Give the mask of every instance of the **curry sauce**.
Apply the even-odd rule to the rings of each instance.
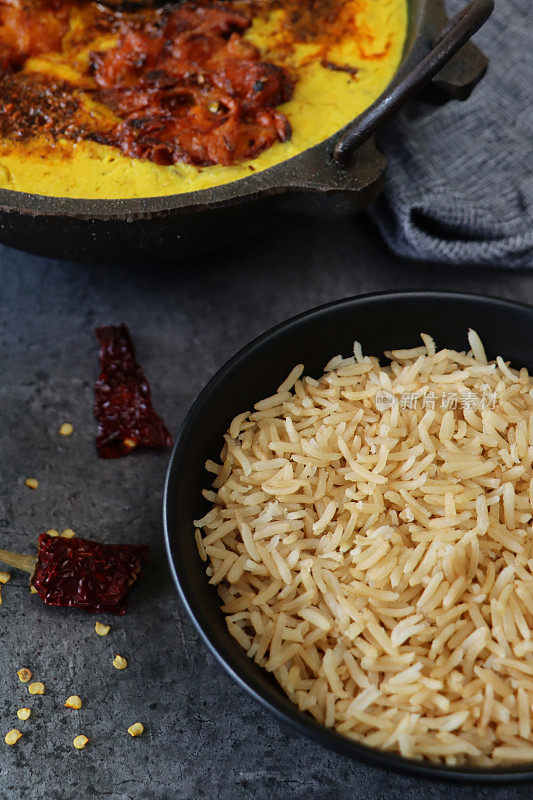
[[[0,6],[0,187],[46,195],[97,198],[155,196],[187,192],[235,180],[278,163],[324,140],[362,111],[382,92],[397,68],[402,52],[406,23],[405,0],[243,0],[186,2],[154,8],[108,7],[85,0],[13,0]]]

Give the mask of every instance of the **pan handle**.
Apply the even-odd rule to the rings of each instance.
[[[373,103],[369,108],[339,139],[333,151],[333,157],[339,164],[347,164],[353,153],[391,116],[409,99],[427,84],[487,20],[494,8],[494,0],[473,0],[452,18],[433,43],[430,52],[418,63],[416,67],[399,82],[390,93]]]

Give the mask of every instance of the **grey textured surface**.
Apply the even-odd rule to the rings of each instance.
[[[37,532],[70,526],[80,535],[108,541],[149,542],[153,557],[124,618],[109,618],[113,630],[106,639],[94,635],[94,617],[79,612],[45,608],[29,591],[20,572],[3,588],[0,615],[0,800],[127,800],[327,798],[354,798],[358,800],[443,800],[450,795],[471,800],[527,800],[532,787],[489,789],[448,787],[381,772],[344,759],[283,728],[230,681],[199,640],[178,602],[164,558],[161,527],[161,496],[168,455],[144,452],[118,461],[100,462],[94,452],[93,384],[97,371],[97,350],[92,330],[95,325],[124,320],[131,328],[141,362],[151,382],[155,407],[175,432],[193,399],[218,366],[250,338],[286,317],[320,303],[356,293],[397,288],[447,288],[477,291],[533,302],[533,275],[523,272],[468,270],[402,261],[388,253],[364,217],[356,223],[298,223],[221,254],[210,256],[176,270],[91,268],[49,261],[0,248],[0,547],[30,551]],[[29,666],[48,688],[44,697],[31,697],[15,675],[20,666]],[[25,733],[15,748],[5,747],[2,735],[16,725]],[[125,729],[137,719],[145,724],[146,735],[131,740]],[[77,692],[85,703],[80,712],[64,709],[64,700]],[[72,738],[83,731],[91,740],[83,752],[73,750]],[[111,664],[115,651],[128,658],[128,669],[118,673]],[[33,714],[24,724],[16,720],[16,708],[31,705]],[[76,429],[70,438],[59,437],[58,428],[66,420]],[[32,492],[23,483],[28,476],[39,478],[39,488]]]

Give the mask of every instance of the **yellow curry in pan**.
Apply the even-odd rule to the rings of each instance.
[[[164,6],[103,5],[83,0],[0,0],[0,188],[52,196],[84,198],[128,198],[158,196],[194,191],[234,181],[277,164],[323,141],[361,113],[387,86],[400,63],[407,24],[407,0],[239,0],[182,2]]]

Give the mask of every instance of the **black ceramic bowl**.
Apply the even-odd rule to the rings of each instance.
[[[533,369],[533,307],[482,296],[433,292],[407,292],[374,294],[334,302],[297,316],[265,333],[244,348],[216,373],[196,400],[184,422],[171,458],[165,487],[164,516],[167,550],[172,573],[182,600],[198,631],[223,666],[240,685],[280,719],[319,742],[343,754],[376,766],[430,778],[455,779],[476,783],[496,783],[533,779],[533,764],[492,770],[447,767],[409,760],[394,754],[369,748],[322,726],[295,706],[269,674],[249,659],[227,630],[216,589],[209,585],[195,545],[193,519],[201,517],[208,508],[200,492],[211,483],[204,466],[206,458],[218,459],[223,437],[232,418],[275,390],[296,363],[305,363],[306,375],[319,376],[328,360],[336,354],[350,355],[355,338],[360,341],[366,354],[381,355],[384,350],[416,346],[421,331],[433,334],[438,345],[468,350],[467,331],[471,326],[480,334],[490,359],[500,354],[518,365]]]

